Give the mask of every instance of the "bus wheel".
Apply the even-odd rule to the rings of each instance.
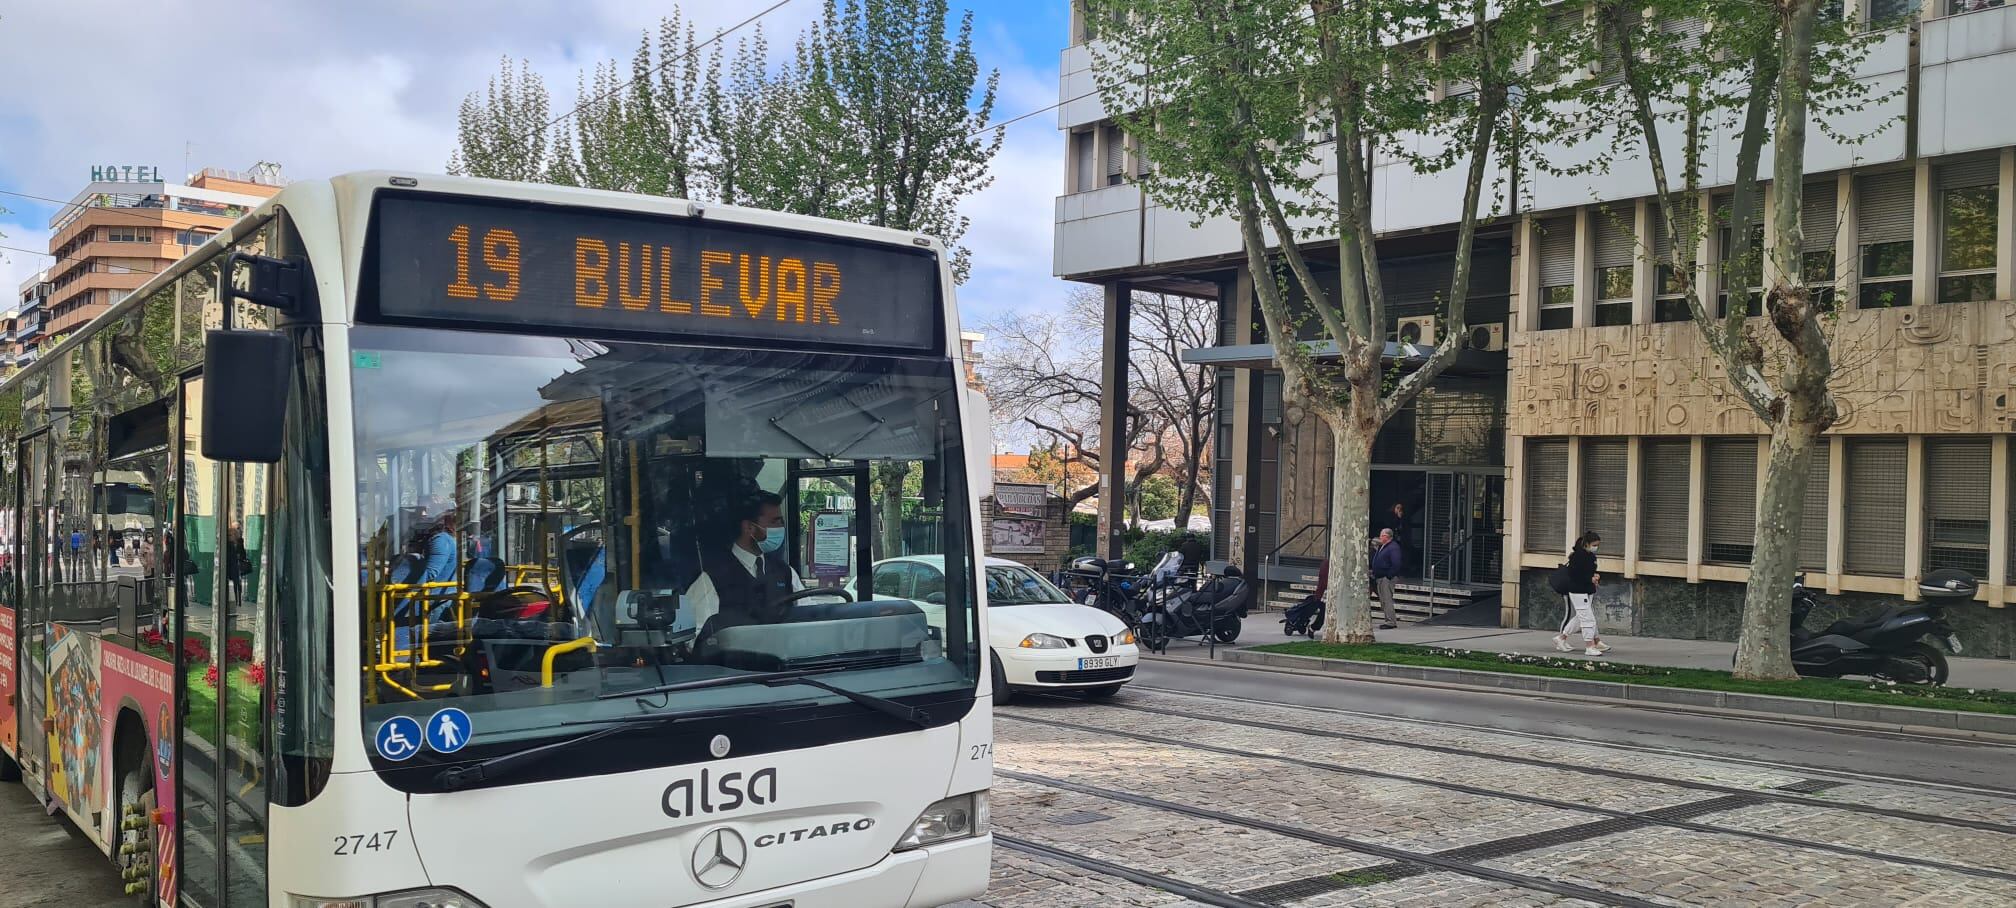
[[[159,830],[153,819],[156,797],[148,764],[128,768],[121,778],[120,793],[121,812],[119,842],[116,855],[127,895],[136,897],[140,905],[155,905],[154,878]]]
[[[3,751],[0,751],[0,782],[12,782],[19,781],[21,777],[21,767]]]

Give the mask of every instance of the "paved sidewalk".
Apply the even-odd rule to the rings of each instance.
[[[1571,654],[1556,653],[1553,648],[1551,631],[1474,627],[1432,626],[1403,623],[1399,629],[1376,631],[1379,642],[1445,646],[1470,650],[1584,658],[1579,648]],[[1602,640],[1611,645],[1610,661],[1674,667],[1727,670],[1731,665],[1735,644],[1715,641],[1605,635]],[[2016,660],[1950,657],[1952,687],[2016,690]],[[1280,612],[1255,612],[1246,619],[1242,633],[1235,645],[1241,647],[1304,639],[1284,637],[1280,631]]]

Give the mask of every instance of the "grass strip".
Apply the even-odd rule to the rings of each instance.
[[[1902,706],[2016,715],[2016,693],[1996,690],[1904,685],[1880,681],[1807,678],[1790,681],[1757,681],[1738,679],[1723,671],[1657,666],[1512,653],[1502,653],[1402,644],[1327,644],[1314,640],[1254,646],[1255,651],[1413,666],[1476,670],[1503,673],[1893,706]]]

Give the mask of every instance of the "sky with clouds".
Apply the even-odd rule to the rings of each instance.
[[[0,190],[67,200],[84,186],[92,163],[153,165],[170,178],[207,165],[241,170],[258,161],[279,162],[291,179],[317,178],[357,169],[443,170],[454,139],[456,108],[466,93],[482,88],[502,57],[527,59],[554,92],[555,114],[573,104],[576,73],[604,59],[628,59],[641,33],[675,8],[671,0],[462,0],[458,2],[267,0],[162,0],[141,4],[91,0],[0,0]],[[1048,113],[1012,125],[994,165],[994,184],[967,201],[974,272],[960,296],[966,322],[973,326],[1011,309],[1061,306],[1070,286],[1051,277],[1053,199],[1061,183],[1063,141]],[[997,121],[1055,103],[1069,13],[1065,0],[952,0],[975,13],[975,47],[982,66],[1001,73]],[[46,250],[49,219],[59,205],[0,193],[0,245]],[[703,33],[732,25],[768,5],[750,0],[688,0],[679,6]],[[761,20],[774,46],[783,45],[819,12],[820,0],[792,0]],[[0,288],[11,294],[50,258],[0,248]]]

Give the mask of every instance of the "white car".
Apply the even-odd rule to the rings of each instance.
[[[1110,613],[1074,602],[1031,568],[1011,560],[989,557],[984,560],[995,703],[1007,703],[1017,690],[1080,691],[1093,698],[1113,695],[1132,677],[1140,657],[1131,629]],[[887,559],[874,564],[872,588],[876,596],[904,598],[921,603],[935,624],[943,625],[943,556],[921,555]]]

